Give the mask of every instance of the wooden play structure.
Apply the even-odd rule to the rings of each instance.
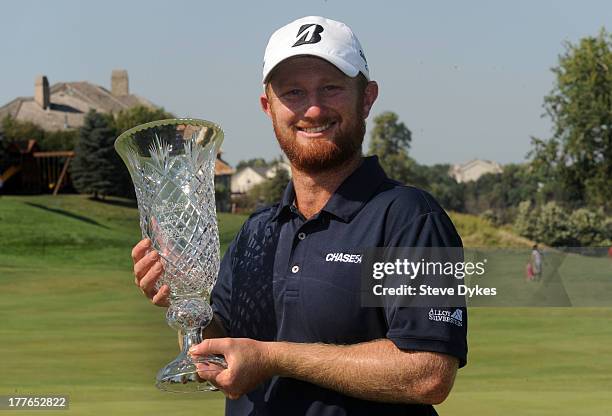
[[[60,189],[65,185],[68,174],[68,168],[71,161],[75,155],[75,151],[53,151],[49,152],[35,152],[33,155],[37,163],[41,177],[41,186],[44,187],[50,191],[52,190],[53,195],[57,195]]]
[[[7,150],[9,162],[5,170],[0,169],[0,181],[2,193],[25,193],[29,194],[50,193],[57,195],[60,191],[72,188],[68,169],[71,161],[75,155],[75,151],[53,151],[43,152],[39,150],[35,140],[28,140],[11,143]]]
[[[21,166],[19,165],[12,165],[1,174],[0,175],[0,183],[4,184],[9,179],[13,176],[21,171]]]

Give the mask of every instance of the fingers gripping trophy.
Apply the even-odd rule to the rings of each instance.
[[[135,127],[121,134],[115,142],[115,148],[127,166],[134,184],[140,216],[140,225],[143,237],[151,240],[154,249],[158,251],[164,265],[164,273],[157,283],[157,289],[165,284],[170,288],[170,303],[166,316],[168,324],[182,335],[182,350],[177,358],[161,369],[157,375],[156,386],[163,390],[178,392],[207,391],[215,389],[212,385],[199,379],[194,362],[187,352],[191,346],[202,342],[202,330],[212,321],[213,313],[207,299],[216,281],[219,268],[219,239],[215,202],[214,171],[217,154],[223,139],[223,130],[217,125],[207,121],[192,119],[170,119],[152,122]],[[226,367],[223,357],[211,356],[200,361]]]

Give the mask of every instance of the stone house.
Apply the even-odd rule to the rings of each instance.
[[[111,76],[111,91],[105,88],[86,81],[72,82],[60,82],[50,86],[48,79],[44,74],[37,77],[34,84],[34,95],[30,97],[19,97],[0,107],[0,120],[9,115],[20,121],[31,121],[47,131],[53,131],[73,129],[81,127],[85,116],[90,109],[103,113],[118,112],[135,106],[142,105],[152,108],[157,108],[154,104],[144,98],[130,93],[128,75],[126,70],[113,70]]]
[[[50,85],[47,77],[43,75],[37,77],[34,84],[34,95],[30,97],[18,97],[0,107],[0,121],[8,115],[20,121],[30,121],[47,131],[54,131],[76,129],[82,126],[87,113],[91,108],[101,113],[116,113],[122,110],[141,105],[154,109],[158,107],[147,99],[134,94],[130,94],[128,74],[126,70],[113,70],[111,76],[111,86],[110,90],[86,81],[72,82],[62,82]],[[226,189],[224,193],[219,194],[217,200],[217,207],[221,212],[230,210],[229,192],[233,170],[229,164],[223,160],[219,153],[215,166],[215,181],[219,189]],[[26,174],[34,176],[39,170],[17,164],[14,170],[18,168],[19,174],[11,173],[13,182],[17,183],[16,179],[20,180],[19,185],[23,182],[22,176]],[[25,191],[34,192],[31,187],[15,186],[15,192]],[[7,166],[0,166],[0,180],[4,179]],[[0,138],[2,138],[1,123],[0,124]]]

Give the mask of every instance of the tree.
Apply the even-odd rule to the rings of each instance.
[[[167,119],[176,117],[171,113],[167,112],[162,108],[152,108],[140,105],[124,110],[122,110],[114,116],[114,124],[118,134],[120,134],[133,127],[146,123],[159,120]]]
[[[611,209],[612,199],[612,35],[602,29],[598,36],[582,38],[577,44],[565,43],[565,51],[559,58],[558,66],[552,69],[556,77],[555,87],[545,99],[544,106],[554,125],[554,135],[547,141],[532,137],[534,149],[530,154],[537,172],[550,178],[547,182],[557,181],[563,188],[562,197],[573,206],[596,205]]]
[[[7,141],[3,136],[1,132],[0,134],[0,172],[2,172],[8,165],[7,143]]]
[[[397,114],[388,111],[382,113],[374,118],[374,126],[371,134],[371,138],[369,148],[369,153],[378,155],[381,166],[390,177],[404,183],[411,183],[412,169],[415,163],[408,155],[412,138],[411,131],[406,127],[404,123],[399,121]]]
[[[275,162],[267,162],[264,158],[258,157],[260,158],[254,158],[246,160],[243,160],[239,161],[236,167],[236,171],[240,171],[242,169],[246,167],[266,167],[270,166],[270,164]]]
[[[521,235],[527,238],[553,246],[563,246],[572,245],[572,236],[570,231],[568,214],[563,208],[553,201],[548,203],[541,207],[537,206],[533,207],[530,201],[524,201],[519,204],[518,212],[515,223],[515,230]]]
[[[237,208],[242,211],[252,211],[259,207],[276,203],[280,201],[287,185],[290,180],[290,176],[287,170],[281,167],[278,167],[274,176],[256,185],[249,190],[247,194],[236,199]]]
[[[70,129],[72,130],[46,131],[34,123],[29,121],[20,121],[8,115],[2,121],[2,128],[4,132],[5,140],[9,142],[20,140],[24,140],[35,139],[40,147],[42,151],[65,150],[73,150],[78,140],[78,130]]]
[[[217,180],[216,177],[214,183],[215,193],[215,197],[216,207],[218,212],[224,211],[228,211],[231,203],[230,198],[230,187],[223,181]]]
[[[282,196],[287,185],[290,180],[289,174],[287,170],[281,167],[277,167],[275,170],[275,175],[271,178],[267,180],[263,183],[263,189],[262,196],[265,203],[270,204],[275,203],[281,200]]]
[[[531,201],[523,201],[519,203],[518,210],[515,220],[514,227],[515,231],[520,235],[529,239],[536,240],[535,223],[538,215],[533,215],[534,211]]]
[[[250,208],[254,208],[260,205],[269,205],[278,202],[282,197],[284,191],[290,179],[288,172],[283,168],[277,168],[274,176],[253,187],[248,193],[247,204]]]
[[[494,219],[493,224],[510,223],[514,221],[520,201],[538,202],[538,181],[531,172],[531,167],[527,165],[515,164],[504,165],[503,173],[491,173],[483,175],[476,181],[465,184],[464,193],[466,211],[473,214],[480,215],[488,211],[487,218]]]
[[[84,123],[79,132],[79,140],[76,150],[76,154],[71,171],[74,184],[79,192],[92,194],[96,200],[98,196],[115,195],[123,195],[126,191],[126,186],[123,175],[117,173],[122,172],[123,164],[114,149],[114,143],[116,132],[110,116],[98,113],[91,109],[84,119]]]
[[[35,139],[40,144],[45,134],[44,130],[32,122],[28,121],[20,121],[14,118],[10,115],[7,115],[2,121],[2,127],[4,138],[8,143],[13,141]]]
[[[569,217],[569,225],[572,236],[576,236],[576,245],[583,246],[593,246],[603,244],[612,239],[611,235],[607,234],[606,223],[607,219],[601,210],[597,211],[592,211],[585,208],[581,208],[572,212]]]
[[[431,166],[427,166],[414,163],[411,170],[411,178],[410,183],[423,189],[432,194],[441,205],[446,209],[456,211],[464,211],[464,185],[458,183],[454,178],[449,175],[450,166],[447,164],[438,164]]]
[[[40,145],[41,149],[46,151],[65,150],[74,150],[78,142],[79,136],[79,129],[70,129],[72,130],[49,131],[45,131],[44,137]]]
[[[566,211],[559,205],[556,202],[552,201],[547,203],[535,212],[536,216],[535,229],[535,235],[537,240],[552,246],[571,246],[576,245],[576,236],[572,234],[569,224],[569,217]]]
[[[570,213],[554,201],[549,202],[542,206],[534,206],[528,201],[520,202],[515,224],[515,230],[524,237],[553,246],[563,246],[572,247],[608,245],[612,242],[612,218],[607,218],[601,209],[595,211],[584,208],[575,210]]]

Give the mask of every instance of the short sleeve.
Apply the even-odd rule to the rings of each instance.
[[[385,307],[385,316],[388,326],[387,336],[398,348],[406,350],[439,352],[457,357],[459,361],[459,366],[463,367],[467,362],[467,309],[463,307],[403,307],[390,304]],[[392,233],[387,240],[389,247],[462,247],[462,242],[452,222],[445,212],[441,209],[418,216]]]

